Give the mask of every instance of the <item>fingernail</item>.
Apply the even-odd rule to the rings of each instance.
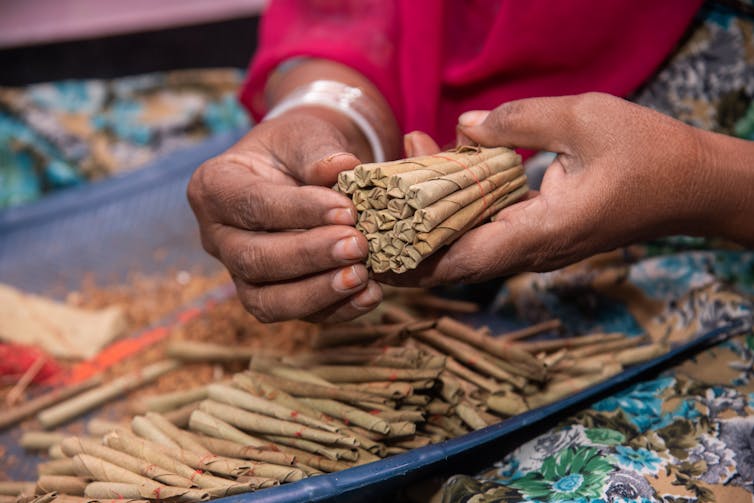
[[[461,126],[468,127],[476,126],[480,124],[485,120],[489,113],[488,111],[469,111],[464,113],[459,116],[458,121]]]
[[[342,269],[335,274],[332,283],[333,288],[337,291],[347,291],[352,290],[365,283],[368,281],[368,277],[365,267],[354,265],[349,267]]]
[[[333,248],[333,256],[337,259],[346,261],[362,259],[366,257],[368,251],[366,247],[362,248],[361,244],[364,243],[355,237],[349,237],[341,240],[336,243]]]
[[[329,155],[322,159],[320,162],[328,163],[332,163],[336,159],[343,157],[349,157],[357,162],[358,162],[358,158],[354,154],[347,152],[337,152]]]
[[[327,223],[338,225],[347,225],[351,226],[355,225],[356,221],[356,217],[354,212],[352,208],[335,208],[328,211],[325,216],[325,219]]]
[[[369,281],[368,287],[353,297],[351,301],[352,305],[360,309],[365,309],[372,308],[381,301],[383,297],[382,290],[376,281]]]

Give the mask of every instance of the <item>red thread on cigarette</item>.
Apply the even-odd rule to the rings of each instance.
[[[388,377],[388,380],[393,381],[397,380],[398,378],[398,376],[396,372],[392,372]]]
[[[299,415],[298,411],[293,410],[293,412],[292,410],[290,414],[291,416],[292,417],[297,417]]]
[[[207,464],[207,460],[218,457],[213,454],[208,454],[201,458],[200,457],[199,464],[203,465]]]
[[[433,157],[443,159],[447,161],[452,162],[460,166],[464,169],[469,172],[480,191],[480,195],[483,202],[483,213],[488,208],[489,204],[481,182],[474,172],[469,168],[469,166],[456,159],[451,158],[443,156],[439,154],[435,154]],[[483,161],[479,164],[483,164],[487,161]]]
[[[203,470],[199,469],[195,469],[191,476],[190,475],[189,479],[192,483],[197,475],[201,475],[204,473]]]
[[[161,487],[158,487],[154,489],[153,494],[155,495],[155,499],[158,499],[159,501],[160,497]]]
[[[296,431],[295,434],[295,436],[301,438],[302,436],[302,432],[300,431]]]
[[[373,409],[369,411],[369,413],[374,415],[378,415],[381,411],[377,409]]]
[[[350,420],[346,418],[343,420],[344,424],[349,425],[350,425]]]

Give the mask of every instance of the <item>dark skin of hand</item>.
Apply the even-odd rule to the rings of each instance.
[[[490,222],[475,229],[407,274],[378,276],[380,282],[416,286],[478,281],[518,272],[550,270],[629,243],[668,234],[716,235],[754,247],[754,143],[697,130],[655,112],[607,95],[590,94],[559,98],[539,98],[506,103],[490,112],[470,112],[461,117],[458,136],[463,143],[540,149],[559,153],[544,177],[541,191],[502,211]],[[383,297],[378,282],[370,278],[364,265],[368,243],[354,227],[355,210],[349,198],[330,190],[339,172],[370,160],[368,144],[354,124],[336,112],[314,107],[301,107],[255,127],[235,147],[203,164],[194,174],[188,188],[189,200],[198,220],[204,248],[223,262],[231,273],[241,301],[252,314],[266,322],[297,318],[328,322],[352,319],[376,307]],[[380,130],[389,158],[400,157],[400,137],[389,107],[365,77],[334,63],[313,60],[298,66],[277,82],[270,80],[268,98],[272,105],[294,88],[312,80],[327,78],[362,87],[380,108],[385,120]],[[427,135],[414,132],[404,138],[406,156],[434,153],[440,149]]]
[[[361,162],[371,160],[369,146],[358,128],[340,113],[319,107],[301,107],[256,126],[240,141],[226,152],[206,162],[194,173],[188,187],[188,197],[198,221],[204,248],[227,267],[235,283],[238,295],[247,310],[264,322],[298,318],[313,321],[336,321],[354,318],[376,307],[383,297],[379,283],[369,279],[365,265],[367,241],[354,227],[356,212],[350,199],[330,189],[340,171],[351,169]],[[334,63],[313,60],[300,65],[269,85],[268,99],[272,105],[298,86],[317,79],[332,79],[362,88],[385,116],[381,132],[387,155],[398,158],[400,135],[389,108],[377,91],[362,75]]]

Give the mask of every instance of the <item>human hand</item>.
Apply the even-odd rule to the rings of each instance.
[[[256,126],[240,141],[226,152],[202,164],[192,177],[187,190],[189,201],[198,221],[204,248],[228,267],[243,305],[262,322],[299,318],[314,321],[338,321],[353,318],[377,306],[383,297],[379,284],[369,279],[364,263],[368,251],[366,239],[354,228],[356,212],[350,199],[330,189],[340,171],[354,168],[360,161],[349,149],[349,142],[335,123],[341,117],[329,116],[327,110],[302,108],[294,110]]]
[[[713,183],[714,173],[709,163],[703,163],[698,131],[666,116],[608,95],[591,93],[578,96],[528,99],[507,103],[490,112],[469,112],[460,118],[459,136],[466,141],[488,146],[509,146],[551,151],[559,154],[546,171],[539,193],[531,192],[525,200],[504,209],[489,223],[470,231],[444,251],[422,263],[417,270],[399,275],[382,274],[378,280],[394,284],[427,286],[452,282],[475,282],[516,272],[553,270],[597,253],[640,240],[673,233],[699,233],[720,196]]]

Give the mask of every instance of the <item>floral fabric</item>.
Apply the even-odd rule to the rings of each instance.
[[[562,420],[557,427],[507,453],[497,464],[475,476],[457,475],[448,480],[442,490],[442,502],[507,503],[527,502],[630,503],[752,502],[754,491],[754,336],[752,329],[752,302],[754,298],[754,253],[709,240],[690,238],[673,238],[607,253],[551,273],[521,275],[508,280],[496,299],[496,307],[532,321],[558,317],[576,334],[598,330],[650,335],[653,339],[681,342],[725,326],[727,339],[647,381],[637,383]],[[664,67],[633,99],[695,126],[754,140],[754,21],[740,14],[752,3],[746,3],[738,10],[708,2],[685,40]]]
[[[195,143],[212,135],[236,128],[248,126],[248,117],[235,98],[243,78],[239,70],[197,70],[151,74],[107,80],[75,80],[32,85],[24,88],[0,88],[0,208],[35,200],[45,193],[136,168],[169,151]]]

